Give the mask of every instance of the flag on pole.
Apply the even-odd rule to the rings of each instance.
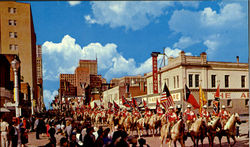
[[[172,97],[166,84],[165,83],[164,87],[160,101],[160,102],[165,109],[165,110],[169,109],[167,108],[174,105],[173,97],[172,99]]]
[[[124,106],[128,107],[132,107],[125,97],[123,95],[122,98],[122,102]]]
[[[216,116],[219,112],[220,108],[220,101],[219,103],[220,99],[220,91],[219,86],[221,85],[218,85],[216,92],[214,96],[213,107],[213,111],[215,112],[213,112]]]
[[[207,101],[205,97],[204,93],[201,86],[199,88],[199,101],[200,107],[199,112],[200,110],[200,116],[202,112],[202,108],[207,102]]]
[[[185,85],[186,91],[186,99],[184,99],[185,101],[191,104],[194,108],[195,109],[200,108],[200,106],[197,102],[193,95],[192,96],[190,89],[186,86],[188,85]]]
[[[156,111],[159,106],[160,108],[160,104],[158,100],[156,100]]]
[[[115,110],[120,109],[119,105],[114,101],[113,101],[114,105],[114,109],[117,109]]]
[[[136,108],[137,107],[137,103],[135,99],[136,98],[132,98],[132,104],[133,108]]]

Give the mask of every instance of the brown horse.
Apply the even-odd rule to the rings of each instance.
[[[147,128],[146,126],[147,135],[148,134],[148,130],[150,130],[153,135],[154,138],[155,129],[156,115],[156,114],[152,115],[148,120],[147,125],[146,123]]]
[[[183,123],[183,119],[179,120],[172,128],[171,130],[170,141],[171,139],[170,145],[171,147],[171,142],[173,142],[175,147],[176,147],[176,144],[177,140],[178,140],[182,147],[184,147],[184,136],[185,124]]]
[[[222,124],[221,126],[220,118],[218,117],[214,117],[209,123],[208,121],[207,129],[208,133],[207,131],[209,142],[209,146],[212,147],[213,147],[213,142],[215,137],[219,130],[220,131],[222,128]]]
[[[191,138],[194,144],[194,147],[196,146],[198,147],[199,140],[201,140],[202,147],[203,145],[203,140],[206,136],[206,127],[205,120],[201,118],[198,119],[192,124],[190,129],[189,132]]]
[[[236,136],[236,128],[235,124],[237,123],[241,123],[240,120],[238,113],[236,113],[232,115],[231,116],[226,123],[226,124],[222,130],[216,135],[218,136],[220,143],[220,147],[221,145],[221,140],[224,135],[225,137],[226,135],[227,139],[229,146],[232,146],[235,145],[236,141],[235,134]],[[235,142],[231,145],[230,140],[230,136],[234,141]]]

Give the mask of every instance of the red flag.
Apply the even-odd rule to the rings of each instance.
[[[214,96],[215,98],[213,102],[213,111],[215,112],[212,112],[216,115],[219,113],[220,109],[220,101],[219,103],[220,99],[220,91],[219,86],[221,85],[218,85],[216,92]]]
[[[108,102],[108,107],[111,108],[112,108],[112,105],[114,105],[110,102]]]
[[[131,107],[130,103],[123,97],[125,96],[122,96],[122,101],[123,105],[127,107]]]
[[[218,85],[215,95],[214,96],[216,100],[216,98],[219,99],[220,97],[220,91],[219,86],[221,85]]]
[[[164,88],[160,101],[161,101],[161,103],[165,109],[165,110],[169,109],[167,108],[174,105],[174,102],[169,90],[166,84],[165,83]]]
[[[143,100],[143,104],[146,111],[149,110],[149,109],[145,100]]]
[[[136,98],[132,98],[132,105],[134,108],[137,107],[137,103],[135,99]]]
[[[194,108],[195,109],[199,108],[200,106],[194,97],[191,93],[190,89],[188,89],[187,85],[185,85],[186,89],[186,99],[183,99],[186,101],[191,104]]]
[[[114,105],[114,109],[120,109],[119,105],[114,101],[113,100]]]
[[[92,109],[94,109],[98,108],[98,104],[97,106],[96,102],[94,102],[94,108]]]
[[[156,110],[159,106],[160,108],[160,104],[158,100],[156,102]]]

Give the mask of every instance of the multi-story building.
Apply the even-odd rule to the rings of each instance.
[[[0,54],[13,54],[18,55],[22,65],[20,69],[21,73],[21,81],[29,84],[29,87],[34,87],[34,99],[38,100],[37,99],[37,89],[36,55],[36,35],[34,29],[32,14],[30,4],[11,1],[0,2]]]
[[[42,46],[40,45],[36,45],[36,60],[37,76],[37,97],[39,110],[41,110],[45,105],[44,106],[43,95],[43,79],[42,64]]]
[[[78,67],[75,69],[75,73],[73,74],[60,74],[60,84],[59,95],[62,97],[85,97],[87,102],[94,100],[99,100],[102,96],[102,91],[108,89],[106,88],[110,88],[110,85],[106,83],[106,81],[101,75],[97,75],[97,60],[80,60],[79,63]]]
[[[212,102],[214,99],[214,95],[218,86],[219,86],[220,90],[220,99],[221,105],[225,105],[228,110],[232,112],[237,112],[241,114],[248,114],[249,95],[248,74],[248,63],[239,63],[239,57],[236,58],[236,62],[225,62],[207,61],[207,53],[201,53],[200,56],[186,56],[182,50],[177,58],[169,57],[168,60],[168,65],[161,68],[158,72],[158,84],[159,94],[153,94],[153,87],[152,72],[145,74],[145,78],[147,79],[147,95],[143,98],[154,108],[157,99],[160,100],[160,94],[162,91],[165,83],[167,85],[176,104],[183,104],[184,109],[187,103],[183,101],[185,84],[187,85],[198,102],[199,102],[199,87],[201,86],[208,101],[207,106],[212,112]]]
[[[111,80],[111,84],[114,84],[114,87],[103,92],[104,105],[107,106],[107,102],[115,100],[118,104],[121,104],[121,101],[122,97],[128,98],[129,101],[132,97],[135,97],[142,96],[147,94],[147,88],[146,79],[140,75],[137,76],[127,76],[119,78],[115,78]]]

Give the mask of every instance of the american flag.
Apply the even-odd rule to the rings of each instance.
[[[173,97],[172,99],[172,97],[167,86],[166,85],[165,83],[164,89],[162,93],[161,100],[160,98],[161,103],[165,109],[165,110],[169,109],[167,108],[174,105]]]

